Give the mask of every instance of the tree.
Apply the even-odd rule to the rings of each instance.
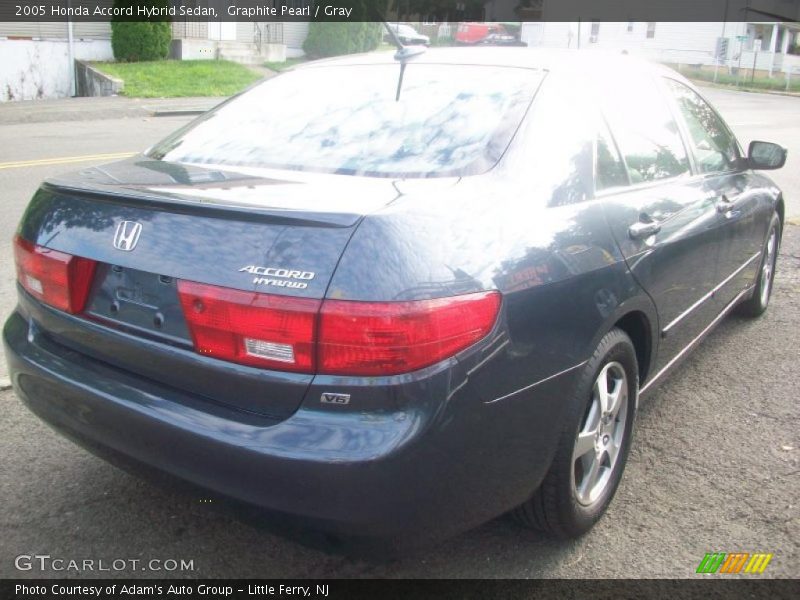
[[[155,60],[160,60],[168,58],[172,34],[169,21],[129,21],[119,17],[114,17],[111,22],[112,34],[112,47],[116,61],[133,62]],[[115,0],[114,4],[115,8],[122,8],[139,4],[136,0]],[[152,6],[168,6],[168,0],[152,0]]]

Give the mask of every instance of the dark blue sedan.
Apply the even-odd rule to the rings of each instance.
[[[299,518],[327,531],[361,537],[417,540],[449,535],[513,510],[522,522],[562,537],[582,535],[602,516],[618,487],[632,440],[637,404],[731,310],[757,317],[768,307],[784,217],[784,200],[773,182],[758,171],[782,167],[787,152],[775,144],[752,141],[746,154],[718,113],[694,86],[672,71],[627,57],[503,48],[464,48],[401,56],[374,54],[309,63],[258,85],[203,116],[137,157],[44,182],[28,206],[15,240],[19,303],[3,332],[14,389],[31,410],[54,428],[103,457],[151,468],[263,509]]]

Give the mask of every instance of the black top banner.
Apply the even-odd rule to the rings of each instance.
[[[1,0],[0,5],[0,21],[108,21],[112,20],[145,21],[252,21],[256,22],[305,21],[417,21],[440,22],[479,21],[499,22],[568,21],[719,21],[794,22],[800,20],[800,0]]]

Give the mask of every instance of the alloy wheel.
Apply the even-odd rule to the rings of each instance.
[[[623,446],[628,408],[628,379],[624,367],[618,362],[614,361],[607,364],[602,368],[593,385],[591,401],[576,438],[573,453],[573,490],[576,498],[580,504],[587,506],[596,502],[607,488]]]
[[[775,263],[777,247],[777,231],[773,229],[768,240],[766,248],[766,255],[763,263],[760,286],[760,297],[762,306],[766,306],[769,300],[772,284],[772,277]]]

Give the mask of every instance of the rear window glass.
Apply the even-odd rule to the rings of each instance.
[[[310,68],[289,72],[263,83],[167,138],[151,150],[149,156],[171,162],[275,168],[362,175],[418,177],[481,173],[495,164],[507,147],[543,76],[541,71],[520,68],[415,64],[411,61],[406,68],[400,100],[395,99],[400,68],[398,64]]]

